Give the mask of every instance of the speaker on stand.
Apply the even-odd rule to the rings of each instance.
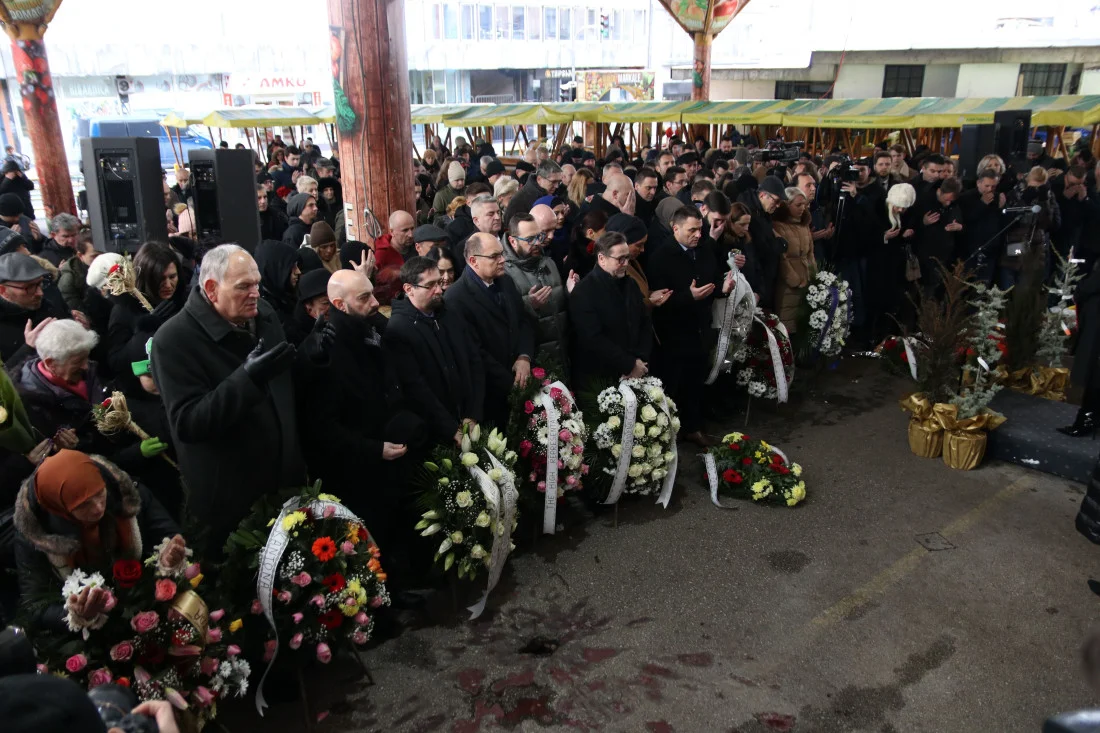
[[[106,138],[94,137],[81,140],[88,208],[94,244],[101,252],[135,253],[147,240],[167,241],[168,232],[159,143],[155,138]]]
[[[221,242],[237,244],[253,253],[261,240],[260,220],[257,199],[253,152],[249,150],[219,149],[195,149],[188,151],[193,189],[197,235],[201,238],[209,237]]]

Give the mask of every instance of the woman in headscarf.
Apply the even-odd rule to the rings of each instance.
[[[87,589],[60,602],[62,584],[74,570],[103,573],[109,587],[114,584],[114,564],[120,560],[142,562],[156,545],[169,538],[158,558],[161,568],[178,568],[186,562],[185,544],[177,525],[150,492],[106,459],[72,450],[63,450],[46,459],[23,484],[15,505],[14,522],[19,535],[14,549],[21,594],[21,607],[36,629],[62,632],[95,626],[113,605],[110,593],[106,588]]]

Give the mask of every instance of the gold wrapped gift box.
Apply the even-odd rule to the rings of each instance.
[[[913,393],[899,403],[902,409],[912,414],[908,427],[908,438],[911,451],[918,456],[928,458],[935,458],[940,456],[943,448],[943,427],[933,416],[933,403],[922,393]]]

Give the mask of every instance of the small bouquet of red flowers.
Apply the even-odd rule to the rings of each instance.
[[[890,373],[898,375],[910,375],[915,381],[918,377],[918,366],[917,351],[924,346],[919,340],[913,337],[901,337],[889,336],[874,348],[874,352],[881,360]]]
[[[802,477],[802,469],[799,464],[790,462],[782,452],[766,442],[738,432],[733,432],[724,436],[721,444],[709,449],[704,459],[713,504],[721,507],[718,494],[765,503],[784,504],[792,507],[806,498],[806,487]]]
[[[106,574],[75,569],[61,587],[71,634],[34,633],[34,642],[42,661],[40,672],[62,673],[89,689],[111,682],[132,688],[140,700],[168,699],[178,710],[190,711],[200,725],[216,716],[216,701],[233,695],[244,696],[251,669],[230,637],[242,628],[243,620],[233,618],[223,631],[221,624],[227,616],[224,610],[211,611],[196,591],[204,578],[199,564],[190,561],[191,549],[184,549],[180,540],[165,539],[144,563],[133,559],[117,559]],[[88,613],[86,602],[94,594],[96,611]]]

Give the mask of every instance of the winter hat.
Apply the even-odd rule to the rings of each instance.
[[[196,228],[192,211],[188,208],[180,213],[178,219],[177,230],[180,235],[185,235],[195,232]]]
[[[453,183],[459,180],[465,180],[467,174],[458,161],[452,161],[448,167],[447,172],[449,182]]]
[[[322,268],[310,270],[301,275],[298,285],[298,293],[299,301],[306,302],[314,298],[327,293],[327,287],[331,274],[327,269]]]
[[[21,246],[27,246],[26,240],[17,232],[7,227],[0,226],[0,255],[18,251]]]
[[[775,196],[782,201],[786,201],[787,197],[785,191],[786,187],[782,181],[776,176],[766,176],[761,182],[759,186],[759,191],[765,192]]]
[[[1043,150],[1043,142],[1040,140],[1030,140],[1027,145],[1026,151],[1028,154],[1041,155]],[[0,206],[2,206],[4,196],[0,196]],[[5,215],[2,210],[0,210],[0,214]],[[15,194],[5,194],[6,196]]]
[[[17,194],[13,193],[7,193],[0,196],[0,216],[10,217],[23,215],[25,212],[23,202]]]
[[[498,160],[494,159],[486,166],[486,170],[485,174],[487,178],[496,175],[505,173],[505,166]]]
[[[290,217],[298,217],[304,210],[310,198],[314,198],[310,195],[305,193],[296,193],[287,200],[287,215]]]
[[[87,285],[98,290],[105,284],[107,276],[111,268],[122,261],[123,257],[120,253],[105,253],[96,257],[90,266],[86,279]]]
[[[415,229],[413,235],[414,243],[419,243],[428,241],[433,242],[444,242],[448,239],[446,233],[440,228],[430,224],[420,226]]]
[[[648,236],[648,230],[643,221],[635,216],[619,213],[612,216],[608,221],[606,227],[606,231],[611,232],[617,232],[621,233],[625,236],[628,243],[634,243],[640,241]]]
[[[322,246],[336,244],[336,239],[334,231],[328,223],[324,221],[317,221],[312,224],[310,231],[310,246],[316,249]]]
[[[901,183],[893,186],[889,189],[886,199],[888,206],[907,209],[915,204],[916,198],[916,193],[914,187],[907,183]]]

